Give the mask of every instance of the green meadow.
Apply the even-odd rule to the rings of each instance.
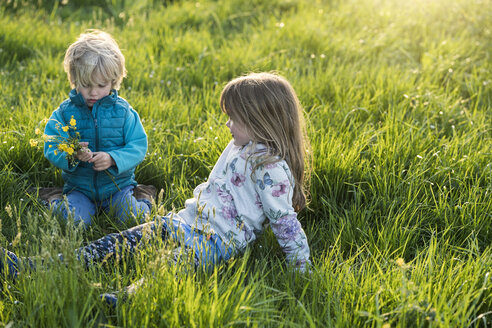
[[[492,42],[492,2],[488,0],[161,0],[79,0],[2,0],[0,10],[0,245],[20,255],[48,259],[62,252],[66,263],[50,262],[48,268],[23,274],[14,282],[4,276],[0,278],[0,326],[17,327],[492,327]],[[135,173],[139,183],[152,184],[161,190],[152,214],[163,214],[182,207],[196,185],[204,181],[230,137],[218,101],[222,87],[231,79],[249,72],[275,71],[289,79],[297,92],[305,112],[312,156],[311,203],[298,215],[310,242],[313,266],[311,274],[299,274],[289,268],[270,228],[242,255],[209,272],[191,271],[187,265],[168,265],[172,244],[151,242],[133,257],[127,256],[86,269],[75,257],[74,249],[108,233],[120,231],[136,223],[122,225],[111,214],[98,216],[87,230],[59,220],[28,191],[32,187],[62,186],[61,172],[44,159],[41,148],[29,146],[38,126],[68,95],[70,88],[62,63],[65,50],[83,31],[94,28],[105,30],[116,38],[125,56],[128,74],[119,92],[140,114],[149,138],[148,154]],[[99,294],[119,290],[144,277],[145,282],[135,295],[113,309],[100,300]]]

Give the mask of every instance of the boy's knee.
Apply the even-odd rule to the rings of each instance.
[[[123,199],[123,197],[118,200],[118,202],[113,201],[113,207],[116,207],[118,217],[123,221],[125,221],[132,218],[139,219],[143,222],[144,216],[148,213],[150,213],[151,205],[145,202],[136,200],[131,193],[127,193]]]
[[[69,201],[60,200],[52,203],[52,208],[54,213],[58,214],[67,221],[70,215],[74,218],[74,223],[77,224],[84,221],[85,226],[90,226],[92,218],[96,213],[95,209],[91,206],[87,206],[87,204],[74,204]]]

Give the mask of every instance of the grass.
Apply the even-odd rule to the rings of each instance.
[[[75,2],[13,0],[0,5],[0,191],[1,245],[19,254],[46,258],[62,252],[69,265],[51,264],[50,268],[22,276],[15,284],[2,278],[0,297],[0,325],[51,327],[55,326],[322,327],[492,327],[492,300],[490,270],[492,266],[492,60],[491,2],[478,0],[415,0],[307,1],[295,0],[139,1],[108,0],[100,7],[90,0]],[[33,186],[61,186],[61,174],[44,159],[41,151],[28,145],[38,121],[46,117],[66,98],[70,88],[61,64],[66,47],[88,28],[101,28],[115,35],[126,57],[128,74],[119,93],[140,113],[150,141],[148,155],[136,172],[138,181],[164,189],[158,205],[168,209],[181,208],[195,185],[204,180],[230,137],[217,102],[223,85],[232,78],[251,71],[277,71],[291,81],[304,106],[314,159],[310,207],[299,214],[311,246],[314,267],[312,275],[295,275],[287,266],[273,234],[268,230],[245,254],[207,274],[167,264],[171,245],[153,243],[139,254],[86,270],[75,258],[72,250],[95,238],[123,228],[110,216],[101,216],[87,232],[61,223],[25,191]],[[146,282],[133,299],[112,311],[97,298],[100,293],[119,289],[145,276]]]

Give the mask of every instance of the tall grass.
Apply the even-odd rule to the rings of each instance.
[[[0,323],[6,326],[128,326],[379,327],[492,327],[492,302],[490,271],[492,264],[492,112],[491,31],[492,3],[488,1],[401,0],[321,1],[284,0],[226,1],[103,1],[102,7],[92,1],[3,1],[0,7],[0,244],[22,256],[33,255],[46,259],[63,252],[67,264],[50,262],[47,269],[24,274],[15,282],[2,278],[0,305]],[[139,183],[153,184],[164,191],[157,204],[168,210],[182,207],[195,185],[203,181],[230,137],[217,101],[222,87],[229,79],[251,71],[277,71],[292,82],[304,106],[314,158],[310,206],[299,215],[312,249],[313,273],[298,276],[287,267],[272,232],[268,230],[243,257],[236,258],[210,273],[192,272],[185,265],[168,265],[171,246],[153,242],[135,257],[124,256],[116,261],[87,269],[75,259],[73,250],[90,240],[127,227],[117,224],[112,215],[102,215],[85,231],[59,221],[26,191],[32,186],[62,186],[61,174],[29,142],[39,121],[50,114],[68,94],[70,88],[61,64],[65,49],[83,30],[99,27],[115,35],[127,60],[128,75],[119,92],[140,114],[149,137],[149,152],[136,172]],[[143,277],[146,282],[132,299],[112,310],[97,298],[100,293],[119,289]]]

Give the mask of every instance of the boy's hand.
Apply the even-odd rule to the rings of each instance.
[[[88,147],[88,142],[80,142],[79,144],[82,148],[77,152],[76,157],[79,161],[87,162],[88,161],[93,157],[93,153],[91,151]]]
[[[113,159],[108,153],[104,152],[93,152],[93,157],[89,160],[88,161],[89,163],[93,163],[93,169],[97,171],[102,171],[107,169],[113,165],[115,165],[115,163]]]

